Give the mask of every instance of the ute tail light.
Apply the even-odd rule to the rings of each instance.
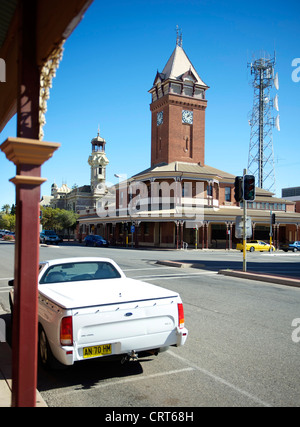
[[[73,333],[72,320],[72,316],[69,316],[62,318],[60,330],[60,341],[61,345],[65,346],[68,345],[72,345],[73,343]]]
[[[178,305],[178,326],[180,329],[184,328],[184,312],[183,305],[184,304],[180,303]]]

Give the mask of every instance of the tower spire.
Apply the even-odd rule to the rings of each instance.
[[[176,44],[177,46],[182,47],[182,30],[178,27],[180,26],[176,25]]]

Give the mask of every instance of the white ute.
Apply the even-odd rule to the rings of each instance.
[[[71,365],[75,362],[97,357],[119,356],[124,359],[158,353],[165,350],[170,346],[183,346],[189,333],[184,326],[183,304],[178,293],[147,283],[126,277],[124,273],[113,260],[106,258],[77,257],[47,261],[40,264],[38,289],[39,293],[38,319],[39,325],[39,356],[43,365],[53,367],[57,361],[64,365]]]

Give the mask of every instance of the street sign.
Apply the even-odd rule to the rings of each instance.
[[[235,237],[238,238],[243,238],[243,216],[238,216],[236,217],[235,232]],[[252,236],[252,226],[251,217],[246,217],[246,238],[251,238]]]
[[[133,224],[130,229],[132,234],[133,233],[135,232],[135,227]]]

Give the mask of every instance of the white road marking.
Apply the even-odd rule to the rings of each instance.
[[[244,390],[243,390],[220,377],[203,368],[200,367],[196,364],[192,362],[187,359],[176,354],[170,350],[168,350],[167,353],[180,360],[184,363],[191,366],[194,370],[197,370],[208,376],[212,378],[216,381],[221,383],[232,389],[238,393],[241,394],[263,406],[267,407],[271,407],[272,405],[263,401],[260,399]]]
[[[132,277],[135,279],[139,279],[158,280],[170,280],[185,277],[187,278],[190,277],[205,275],[217,275],[218,273],[219,272],[211,271],[201,271],[203,272],[191,273],[185,273],[179,274],[181,273],[170,275],[165,277],[161,275],[154,275],[138,276]]]
[[[11,287],[0,287],[0,292],[7,292],[13,288]]]
[[[184,368],[176,370],[170,370],[170,371],[153,374],[137,377],[132,377],[120,380],[102,382],[99,384],[92,386],[91,390],[96,389],[103,388],[111,386],[123,384],[140,381],[144,381],[149,379],[182,373],[183,372],[192,371],[195,369],[192,367],[186,367],[188,368]],[[63,390],[57,389],[56,390],[60,392],[64,395],[72,394],[76,392],[81,392],[85,391],[85,389],[77,388],[79,389],[74,389],[67,391],[65,387]]]
[[[166,266],[165,267],[161,266],[155,266],[151,267],[137,268],[132,268],[122,269],[124,272],[131,271],[149,270],[155,270],[157,271],[159,269],[170,269],[174,270],[174,267]]]

